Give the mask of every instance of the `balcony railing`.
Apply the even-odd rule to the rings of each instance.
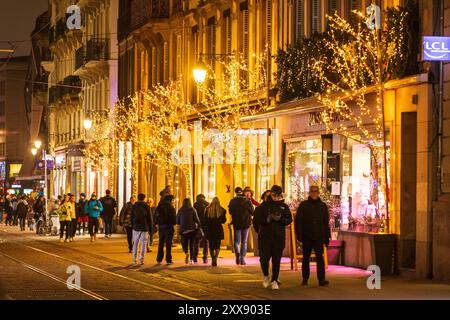
[[[60,97],[59,96],[59,92],[58,86],[53,86],[49,88],[49,104],[53,104],[57,102],[58,101]]]
[[[93,38],[94,39],[90,39],[87,43],[86,58],[86,62],[88,62],[92,60],[108,60],[109,58],[109,39]]]
[[[55,31],[55,39],[57,40],[62,37],[64,36],[67,27],[66,22],[66,18],[64,17],[65,18],[61,18],[57,21]]]
[[[169,0],[136,0],[131,3],[130,11],[123,12],[119,18],[118,25],[118,36],[119,40],[123,39],[130,33],[134,30],[140,27],[153,19],[158,19],[169,18]]]
[[[81,91],[81,81],[80,77],[76,76],[69,76],[64,79],[63,84],[63,94],[61,95],[66,95],[77,96]]]
[[[76,50],[75,55],[75,70],[77,70],[81,68],[84,65],[85,61],[85,46],[83,46]]]

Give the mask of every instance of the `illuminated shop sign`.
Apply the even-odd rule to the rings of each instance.
[[[450,61],[450,37],[446,37],[425,36],[423,39],[423,57],[424,61]]]

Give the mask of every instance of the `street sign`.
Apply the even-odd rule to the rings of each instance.
[[[44,170],[44,160],[37,160],[36,163],[36,170]],[[53,170],[54,166],[54,164],[53,160],[46,160],[47,164],[47,170]]]
[[[423,61],[450,61],[450,37],[423,36]]]

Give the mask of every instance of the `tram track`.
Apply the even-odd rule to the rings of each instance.
[[[236,300],[260,300],[269,298],[250,294],[245,294],[226,288],[218,286],[215,283],[202,281],[189,278],[185,278],[162,272],[164,274],[150,273],[139,270],[127,269],[127,265],[120,261],[92,253],[88,253],[74,248],[66,247],[62,248],[59,244],[42,240],[26,237],[29,239],[35,241],[40,244],[40,248],[17,242],[18,244],[36,252],[88,268],[100,272],[105,273],[113,277],[128,281],[160,291],[178,298],[189,300],[198,300],[204,298],[219,296],[226,296]],[[49,246],[59,250],[64,249],[83,256],[83,259],[94,259],[96,264],[110,263],[109,268],[114,268],[125,269],[133,271],[146,277],[159,284],[157,285],[140,280],[133,277],[128,277],[120,273],[107,270],[104,266],[100,267],[87,262],[73,259],[67,257],[58,252],[58,254],[46,251]],[[10,233],[6,233],[10,236],[23,238],[23,236]],[[179,287],[176,290],[168,289],[171,285]],[[194,291],[194,293],[184,293],[179,291]]]

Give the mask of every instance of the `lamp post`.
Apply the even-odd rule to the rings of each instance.
[[[43,148],[42,149],[42,156],[44,160],[44,190],[45,208],[45,212],[47,212],[47,166],[46,151],[45,147]],[[42,147],[42,141],[38,140],[34,141],[34,148],[31,149],[32,154],[35,156],[40,148]]]

